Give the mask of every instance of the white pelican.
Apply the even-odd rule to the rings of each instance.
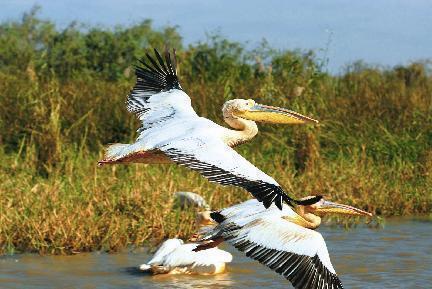
[[[199,117],[191,106],[191,98],[182,90],[177,77],[176,71],[175,50],[172,57],[167,49],[163,58],[155,48],[155,58],[147,54],[148,61],[141,59],[142,66],[136,66],[137,81],[127,100],[127,108],[129,112],[136,113],[142,123],[137,140],[132,144],[113,144],[108,147],[104,159],[100,161],[99,165],[105,164],[139,162],[146,163],[168,163],[173,162],[190,168],[199,172],[211,181],[226,185],[232,185],[241,187],[247,190],[267,208],[274,202],[278,208],[282,208],[282,201],[291,204],[300,202],[289,197],[275,180],[258,169],[237,153],[231,147],[247,141],[257,134],[258,129],[255,121],[274,123],[296,124],[305,123],[317,123],[316,120],[286,109],[258,104],[251,100],[238,99],[229,101],[225,104],[223,110],[225,122],[234,129],[227,129],[205,118]]]
[[[183,209],[190,207],[194,207],[198,209],[204,209],[201,211],[197,211],[196,215],[195,224],[197,229],[199,230],[203,227],[215,224],[210,215],[212,211],[204,198],[198,194],[191,192],[175,192],[174,196],[176,203]]]
[[[199,274],[203,275],[224,273],[226,267],[226,263],[232,262],[232,255],[228,252],[214,247],[207,250],[197,252],[193,251],[200,244],[194,243],[184,244],[181,239],[167,239],[160,247],[150,261],[140,266],[140,270],[154,274]]]
[[[202,196],[192,192],[176,192],[175,194],[175,198],[177,202],[181,208],[191,207],[195,207],[200,208],[207,210],[210,210],[210,207]]]
[[[309,205],[298,205],[294,209],[284,204],[282,211],[273,206],[266,210],[255,200],[250,200],[216,212],[212,212],[211,216],[218,224],[202,239],[209,241],[198,247],[197,251],[206,250],[224,241],[228,242],[251,258],[256,260],[280,274],[290,281],[295,288],[343,288],[341,283],[331,263],[325,242],[321,234],[313,230],[321,224],[321,218],[317,215],[323,215],[331,213],[353,215],[361,215],[372,216],[372,214],[353,207],[326,201],[320,196],[303,198]]]
[[[225,272],[226,264],[232,261],[232,255],[228,252],[219,249],[214,247],[208,250],[197,252],[193,251],[200,244],[196,243],[190,243],[186,244],[180,239],[175,238],[164,241],[150,261],[140,266],[140,270],[154,274],[216,274]],[[203,198],[197,194],[189,192],[176,192],[174,198],[179,199],[188,198],[190,204],[199,205],[204,202],[204,207],[205,211],[197,213],[196,222],[197,229],[209,230],[209,225],[215,224],[210,215],[210,211],[209,207]],[[196,237],[191,238],[196,239]]]

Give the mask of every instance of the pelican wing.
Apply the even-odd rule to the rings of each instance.
[[[146,264],[150,265],[159,265],[163,264],[163,261],[165,257],[183,245],[183,241],[180,239],[173,238],[175,239],[169,239],[163,242],[163,243],[158,249],[155,253],[151,260]]]
[[[283,276],[291,282],[295,288],[343,288],[343,287],[331,263],[325,242],[320,233],[300,226],[283,219],[281,214],[272,210],[251,217],[246,223],[244,218],[239,222],[236,221],[236,214],[229,217],[223,215],[225,210],[222,211],[213,213],[212,216],[222,223],[215,228],[216,234],[212,237],[222,237],[234,246],[240,251],[245,252],[247,256],[256,260]]]
[[[228,252],[217,248],[213,248],[197,252],[192,251],[200,244],[194,243],[188,243],[190,244],[185,244],[177,248],[165,257],[163,264],[165,266],[175,267],[195,265],[196,266],[207,266],[212,265],[216,263],[227,263],[232,261],[232,255]]]
[[[137,79],[135,86],[128,96],[126,103],[128,111],[137,114],[138,118],[142,121],[142,127],[137,131],[141,132],[156,125],[159,125],[168,120],[191,116],[197,116],[191,105],[191,101],[188,95],[182,91],[176,72],[175,55],[175,50],[173,57],[167,50],[163,58],[155,48],[155,55],[156,59],[147,53],[147,59],[144,58],[140,60],[141,65],[136,67],[135,72]]]
[[[182,139],[174,140],[168,144],[159,148],[172,160],[180,165],[186,166],[197,171],[212,182],[216,182],[223,185],[231,185],[241,187],[248,191],[267,208],[273,203],[281,210],[283,201],[291,205],[293,200],[283,190],[275,180],[261,171],[231,148],[217,138],[210,135],[206,137],[190,137],[186,139]]]

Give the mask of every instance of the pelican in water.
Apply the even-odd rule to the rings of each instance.
[[[314,196],[303,198],[305,205],[299,205],[293,208],[284,204],[281,211],[272,205],[266,210],[254,199],[242,203],[216,212],[212,212],[211,216],[218,224],[201,239],[208,242],[198,246],[195,250],[199,252],[207,249],[226,241],[249,257],[258,261],[272,270],[280,274],[290,281],[295,288],[344,288],[331,263],[325,242],[321,234],[314,230],[321,224],[321,216],[328,214],[339,214],[363,216],[372,216],[372,214],[353,207],[328,201],[320,196]]]
[[[233,185],[246,189],[267,208],[273,203],[281,210],[283,201],[289,204],[301,204],[301,201],[290,198],[275,180],[258,169],[231,148],[248,141],[256,135],[258,131],[255,121],[271,123],[294,124],[317,123],[318,121],[290,110],[271,106],[258,104],[252,99],[237,99],[226,102],[223,107],[223,116],[226,123],[234,129],[229,129],[219,125],[208,119],[198,116],[192,107],[190,97],[183,91],[178,79],[176,71],[175,50],[172,55],[167,49],[163,58],[155,48],[155,57],[147,53],[147,59],[140,60],[141,66],[136,67],[137,82],[127,99],[127,108],[129,112],[135,113],[142,123],[142,127],[138,131],[139,135],[134,144],[113,144],[107,147],[105,157],[97,164],[136,163],[169,163],[173,162],[197,171],[210,181],[219,183],[223,185]]]
[[[232,256],[229,252],[213,247],[208,250],[196,252],[194,251],[199,245],[199,243],[189,243],[185,244],[182,239],[175,238],[164,241],[151,259],[145,264],[140,265],[140,270],[154,274],[199,274],[204,275],[217,274],[225,272],[226,264],[232,261]],[[199,207],[204,203],[204,207],[205,211],[198,212],[196,218],[196,226],[200,229],[209,230],[208,226],[215,224],[210,215],[210,210],[206,202],[200,195],[189,192],[177,192],[174,197],[179,201],[188,199],[188,205],[194,205]]]
[[[209,249],[196,252],[194,251],[199,245],[199,243],[189,243],[185,244],[181,239],[174,238],[165,241],[156,252],[152,259],[145,264],[140,265],[140,270],[154,274],[190,274],[209,275],[223,273],[226,269],[226,263],[232,262],[232,255],[228,252],[214,247]]]

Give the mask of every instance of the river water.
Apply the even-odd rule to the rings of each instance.
[[[136,267],[148,259],[149,255],[144,248],[122,253],[110,254],[102,253],[80,254],[72,256],[42,256],[31,254],[23,254],[0,257],[0,288],[32,289],[41,288],[102,288],[106,289],[115,288],[137,289],[144,288],[292,288],[288,281],[258,263],[243,256],[232,247],[226,244],[223,248],[234,254],[233,262],[229,265],[227,273],[213,276],[169,275],[149,276],[138,271]],[[428,218],[388,219],[383,228],[373,229],[362,226],[347,230],[337,227],[323,226],[319,229],[327,243],[332,262],[345,288],[432,288],[432,219]]]

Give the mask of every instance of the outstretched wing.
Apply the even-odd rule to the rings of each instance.
[[[172,140],[170,143],[158,148],[162,151],[172,160],[177,163],[197,171],[212,182],[216,182],[223,185],[231,185],[241,187],[248,191],[267,208],[273,203],[281,210],[283,201],[291,205],[294,200],[287,195],[275,180],[257,168],[228,146],[216,137],[209,134],[207,137],[191,137],[184,139]]]
[[[140,132],[169,120],[174,119],[191,116],[197,116],[191,105],[191,101],[188,95],[182,91],[176,72],[175,50],[172,56],[167,49],[163,58],[155,48],[155,59],[150,54],[146,53],[146,57],[140,60],[140,65],[136,66],[135,71],[137,79],[135,86],[128,96],[126,103],[128,111],[136,114],[143,124],[139,131]]]
[[[320,233],[302,227],[283,219],[280,215],[274,212],[265,214],[265,217],[259,218],[251,218],[250,221],[244,224],[238,224],[234,218],[227,218],[218,211],[211,216],[223,222],[216,227],[218,230],[216,237],[222,237],[240,251],[245,252],[246,256],[258,261],[272,270],[280,274],[290,281],[295,288],[332,288],[337,289],[343,287],[331,263],[325,242]]]

